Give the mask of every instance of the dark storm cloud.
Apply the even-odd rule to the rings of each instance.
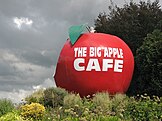
[[[29,52],[31,53],[25,52],[23,52],[22,55],[24,58],[25,59],[30,62],[37,65],[41,65],[47,67],[49,67],[50,69],[51,65],[54,65],[54,62],[55,64],[57,60],[58,59],[54,58],[54,54],[55,52],[51,50],[47,51],[48,50],[42,50],[42,52],[32,50],[32,51]]]
[[[22,0],[1,0],[0,3],[0,12],[7,16],[23,16],[27,14],[28,2],[29,4],[30,0],[20,1]]]
[[[37,10],[41,11],[42,15],[44,15],[44,17],[50,21],[58,20],[59,23],[60,19],[62,21],[66,21],[70,23],[71,24],[79,24],[84,22],[88,22],[93,23],[93,21],[98,13],[99,12],[107,11],[106,10],[109,3],[109,1],[105,0],[96,1],[92,0],[81,0],[83,1],[77,0],[73,0],[51,1],[45,2],[47,1],[43,1],[39,4],[37,4],[39,0],[34,0],[36,1],[32,1],[31,4],[32,7],[37,9]]]
[[[53,79],[52,78],[52,76],[54,67],[48,67],[43,65],[35,64],[26,59],[21,55],[21,50],[18,51],[20,51],[19,53],[15,51],[0,49],[0,91],[9,91],[22,89],[27,90],[32,89],[33,85],[39,85],[49,78]],[[45,52],[41,53],[45,55]],[[54,87],[54,82],[53,85]]]
[[[2,77],[10,75],[14,75],[14,70],[10,68],[10,67],[6,62],[0,61],[0,76],[4,76]]]

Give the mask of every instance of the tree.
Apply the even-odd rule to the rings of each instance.
[[[143,45],[143,41],[147,41],[144,38],[146,37],[148,33],[152,33],[155,29],[158,29],[162,31],[162,11],[158,0],[157,0],[153,2],[147,1],[148,2],[141,1],[138,3],[134,3],[132,0],[130,3],[126,4],[121,8],[117,6],[110,6],[109,9],[110,13],[108,14],[104,13],[100,13],[98,17],[95,21],[95,28],[97,32],[99,32],[116,35],[125,41],[131,49],[134,55],[135,59],[135,66],[133,78],[129,89],[128,92],[130,95],[144,92],[143,89],[145,89],[145,92],[149,92],[149,90],[148,86],[150,86],[150,88],[156,88],[155,84],[156,85],[160,83],[161,84],[162,83],[159,79],[156,79],[156,73],[153,72],[158,72],[156,66],[151,67],[153,68],[151,69],[156,71],[152,72],[152,77],[150,77],[149,72],[147,75],[147,69],[149,68],[145,68],[142,64],[144,63],[139,63],[143,60],[138,59],[140,51],[142,54],[142,50],[138,50],[139,47]],[[158,80],[159,80],[159,83],[154,83],[153,79]],[[152,92],[153,95],[153,93],[157,94],[158,90]],[[148,80],[146,81],[145,76],[149,76],[147,78]],[[136,58],[136,56],[138,52],[138,56]],[[154,66],[156,64],[156,60],[155,62]],[[145,64],[149,64],[151,63],[147,63]],[[145,73],[145,75],[142,74]],[[153,60],[152,63],[154,62]],[[146,83],[149,82],[151,83]],[[144,85],[146,86],[141,86]]]
[[[152,3],[148,1],[149,2],[140,1],[139,4],[133,3],[135,2],[130,2],[129,4],[125,4],[123,8],[118,7],[116,6],[114,7],[110,6],[109,8],[110,12],[108,15],[105,13],[100,13],[98,17],[95,21],[95,28],[97,32],[101,32],[115,35],[119,37],[125,41],[131,49],[132,50],[134,55],[136,55],[136,50],[141,46],[143,42],[143,38],[147,36],[147,34],[152,32],[155,29],[162,25],[161,19],[162,21],[162,11],[160,8],[159,2],[158,1],[152,2]]]
[[[146,38],[145,38],[142,46],[138,49],[137,48],[137,53],[136,60],[137,64],[140,69],[139,70],[140,72],[140,76],[138,80],[139,85],[138,86],[139,89],[137,90],[141,93],[147,93],[153,95],[153,94],[155,95],[162,96],[162,32],[159,31],[161,30],[154,30],[152,34],[148,34]]]

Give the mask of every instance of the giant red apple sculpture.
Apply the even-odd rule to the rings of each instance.
[[[64,88],[69,91],[72,91],[78,93],[82,96],[85,96],[90,95],[97,92],[106,91],[111,94],[118,93],[122,93],[126,92],[130,84],[134,68],[134,60],[133,55],[131,51],[127,45],[119,38],[115,36],[107,34],[97,33],[86,33],[81,35],[74,45],[72,45],[69,39],[66,42],[60,54],[60,56],[57,64],[55,76],[54,76],[56,84],[59,87]]]

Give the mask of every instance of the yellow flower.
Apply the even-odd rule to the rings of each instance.
[[[38,103],[30,103],[32,104],[27,104],[23,106],[21,106],[21,116],[23,116],[25,118],[29,118],[40,119],[43,115],[45,112],[45,107],[42,105]]]

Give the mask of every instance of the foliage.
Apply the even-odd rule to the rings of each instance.
[[[4,99],[0,99],[0,116],[1,116],[8,113],[9,112],[10,112],[14,109],[14,105],[10,100]]]
[[[123,114],[127,105],[129,102],[128,101],[128,97],[124,94],[116,94],[112,99],[112,110],[115,114],[116,115],[121,118],[123,118]]]
[[[0,117],[0,121],[24,121],[22,117],[16,112],[12,111],[13,112],[10,112]]]
[[[146,93],[151,95],[155,95],[162,96],[162,32],[159,31],[161,30],[156,30],[149,34],[148,34],[146,38],[144,40],[143,44],[137,51],[136,61],[138,65],[140,74],[140,78],[137,80],[139,84],[138,85],[139,90],[138,88],[139,93]]]
[[[130,118],[134,120],[153,121],[158,121],[162,119],[162,103],[159,98],[160,97],[154,96],[153,99],[149,99],[151,98],[146,94],[144,95],[138,95],[138,97],[136,97],[136,99],[133,97],[129,99],[129,104],[128,104],[124,113],[124,116],[127,117],[132,117]]]
[[[111,115],[111,107],[109,95],[108,93],[98,93],[92,98],[91,99],[88,95],[86,98],[80,98],[80,96],[75,94],[71,94],[73,93],[66,95],[64,98],[64,102],[63,106],[60,107],[48,108],[48,112],[49,111],[44,118],[44,120],[50,120],[50,121],[54,119],[56,120],[71,121],[92,121],[119,121],[119,117]],[[108,107],[107,105],[108,103]],[[105,109],[102,109],[103,108]]]
[[[42,105],[38,103],[33,103],[20,106],[20,109],[13,110],[13,111],[6,114],[0,117],[0,121],[24,121],[22,120],[29,121],[158,121],[162,120],[162,97],[154,96],[150,97],[146,94],[142,95],[138,95],[133,97],[129,97],[124,94],[118,94],[111,96],[110,97],[108,93],[102,92],[104,93],[98,93],[96,94],[91,97],[87,96],[86,98],[80,98],[80,96],[75,94],[70,93],[65,96],[64,95],[63,103],[61,106],[49,107],[46,108]],[[58,93],[58,94],[62,95],[62,93]]]
[[[64,99],[64,106],[67,107],[75,107],[76,105],[81,106],[83,105],[83,102],[80,96],[75,94],[69,94],[65,96]]]
[[[144,2],[146,1],[141,1],[137,4],[132,1],[128,4],[125,4],[124,7],[121,8],[117,6],[109,6],[109,11],[111,12],[107,15],[106,13],[100,13],[98,17],[95,21],[95,30],[96,28],[97,32],[101,32],[115,35],[123,39],[129,46],[133,52],[134,55],[136,55],[136,50],[142,45],[143,39],[147,34],[152,32],[153,30],[157,28],[161,28],[162,12],[162,11],[160,8],[159,1],[155,1],[151,3],[150,1]]]
[[[26,104],[22,106],[21,107],[21,116],[25,118],[26,119],[38,119],[36,120],[41,119],[42,119],[42,118],[44,115],[45,111],[45,107],[42,105],[38,103],[32,103],[30,104]]]
[[[72,121],[70,120],[77,121],[124,121],[141,120],[145,120],[152,121],[152,120],[156,121],[161,120],[162,116],[162,98],[160,99],[159,97],[155,96],[151,98],[145,94],[143,97],[143,95],[130,98],[123,94],[117,94],[113,96],[109,97],[110,96],[106,93],[98,93],[92,98],[84,98],[82,99],[78,96],[80,95],[70,94],[63,99],[68,101],[61,107],[56,107],[50,110],[46,118],[47,121],[47,119],[52,121],[52,119],[64,121]],[[68,106],[68,102],[70,103]]]
[[[49,88],[44,91],[44,104],[46,107],[50,106],[51,107],[55,107],[62,106],[63,105],[63,101],[64,97],[68,94],[66,90],[65,92],[65,90],[60,88],[56,88],[52,87],[53,88]]]
[[[26,103],[31,104],[33,102],[34,103],[38,103],[43,104],[44,102],[44,89],[39,89],[41,90],[38,90],[25,98]]]
[[[161,88],[162,80],[160,76],[158,75],[162,75],[161,72],[157,72],[161,69],[161,64],[157,65],[156,67],[157,62],[156,58],[161,63],[160,56],[153,56],[156,51],[154,48],[160,48],[161,43],[159,42],[150,48],[149,49],[149,54],[147,54],[147,58],[144,54],[146,50],[142,49],[138,50],[143,46],[143,41],[147,41],[144,39],[147,35],[147,34],[151,33],[156,29],[158,29],[162,31],[162,10],[158,0],[154,0],[156,1],[152,2],[149,0],[147,2],[143,1],[141,1],[138,3],[131,1],[123,6],[123,7],[114,6],[112,1],[112,5],[108,7],[110,12],[109,14],[104,13],[100,13],[98,17],[95,21],[95,28],[97,32],[101,32],[115,35],[119,37],[125,41],[131,49],[136,59],[135,60],[135,67],[132,81],[129,89],[127,93],[127,94],[132,95],[136,95],[136,94],[145,92],[156,95],[162,95],[161,91],[162,92]],[[157,54],[162,53],[159,49]],[[143,55],[145,60],[143,61],[142,57]],[[152,62],[147,63],[149,62],[152,57]],[[154,47],[158,44],[160,44],[156,47]],[[139,56],[140,52],[142,55]],[[144,62],[147,60],[145,64]],[[140,57],[139,59],[137,58]]]
[[[107,111],[107,113],[111,111],[112,109],[112,100],[110,100],[109,94],[105,92],[106,93],[99,93],[95,94],[95,95],[92,100],[94,104],[95,108],[96,109],[104,111],[106,113]]]

